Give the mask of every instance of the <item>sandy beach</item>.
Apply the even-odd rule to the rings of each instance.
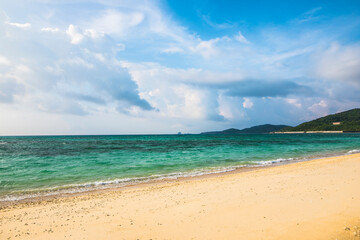
[[[95,192],[82,195],[29,203],[22,203],[0,209],[0,239],[360,239],[360,154],[342,156],[320,159],[236,173],[217,175],[201,178],[192,178],[169,182],[142,185],[134,188],[126,188],[103,192]]]

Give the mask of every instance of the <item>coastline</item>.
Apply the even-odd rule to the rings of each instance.
[[[216,177],[219,176],[231,174],[236,174],[244,172],[253,171],[264,168],[269,168],[287,164],[293,164],[298,162],[307,161],[311,161],[319,158],[315,158],[313,159],[299,160],[289,161],[287,160],[266,165],[243,166],[237,167],[231,167],[231,170],[228,170],[216,172],[210,172],[192,176],[179,176],[175,178],[163,178],[157,179],[141,182],[134,182],[126,185],[118,186],[110,186],[106,188],[99,188],[89,189],[82,191],[68,192],[62,193],[58,193],[47,195],[42,195],[31,197],[29,197],[17,200],[0,201],[0,210],[10,207],[26,204],[36,204],[49,201],[82,196],[91,195],[101,194],[114,191],[120,191],[145,187],[152,186],[156,186],[170,184],[175,182],[179,182],[196,180]]]
[[[325,158],[267,167],[256,168],[250,171],[230,172],[223,174],[212,174],[198,177],[144,184],[131,187],[106,191],[98,191],[29,203],[22,203],[0,209],[0,238],[33,239],[83,239],[115,238],[120,239],[240,239],[280,239],[359,239],[360,215],[360,153],[355,154]]]
[[[111,191],[118,191],[150,185],[163,184],[179,181],[196,180],[196,179],[209,178],[229,174],[234,174],[244,172],[257,170],[257,169],[273,167],[301,162],[311,161],[324,158],[332,157],[347,156],[345,155],[360,153],[360,150],[355,149],[347,152],[338,153],[330,153],[318,155],[314,155],[310,157],[292,158],[286,159],[282,158],[278,159],[260,161],[262,164],[230,166],[226,166],[214,168],[216,171],[202,171],[188,172],[181,173],[177,176],[175,172],[168,175],[171,177],[166,177],[166,175],[159,175],[159,178],[145,178],[145,181],[130,181],[127,183],[115,184],[117,183],[101,184],[97,187],[97,186],[77,188],[64,186],[64,191],[59,190],[59,191],[53,190],[46,192],[47,191],[40,192],[34,191],[35,195],[26,194],[17,199],[2,200],[0,197],[0,209],[15,205],[26,203],[35,203],[45,201],[49,201],[64,198],[83,195],[101,193]],[[83,185],[88,185],[91,183],[80,184]]]

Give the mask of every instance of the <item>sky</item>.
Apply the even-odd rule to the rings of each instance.
[[[183,0],[136,0],[132,1],[108,0],[14,0],[0,2],[0,135],[105,134],[138,134],[199,133],[203,131],[243,128],[261,124],[284,124],[293,126],[325,115],[360,107],[360,2],[344,0],[338,1],[277,1]]]

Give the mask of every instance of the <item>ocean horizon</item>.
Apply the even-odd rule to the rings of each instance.
[[[336,155],[342,155],[360,152],[360,133],[345,133],[341,134],[251,134],[229,135],[174,134],[128,135],[68,135],[46,136],[0,136],[0,201],[13,201],[29,198],[69,193],[83,192],[98,189],[112,188],[165,179],[173,179],[232,171],[241,168],[267,166],[275,164],[288,163]]]

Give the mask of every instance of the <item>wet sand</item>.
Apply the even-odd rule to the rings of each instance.
[[[91,192],[86,194],[32,202],[26,202],[0,208],[0,239],[360,239],[360,154],[333,157],[229,174],[215,175],[203,178],[192,178],[175,181],[146,184],[133,188],[114,189],[110,191]]]

